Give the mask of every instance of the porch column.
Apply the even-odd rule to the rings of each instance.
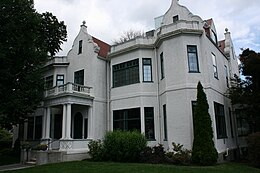
[[[63,106],[63,110],[62,125],[62,139],[65,139],[66,137],[66,120],[67,116],[66,118],[67,112],[67,106],[65,103]]]
[[[49,107],[47,107],[46,113],[47,111],[46,116],[46,120],[45,135],[45,139],[50,139],[50,122],[51,108]]]
[[[71,104],[69,104],[71,103],[67,104],[67,108],[66,123],[66,139],[71,139]]]
[[[93,108],[94,107],[90,106],[88,108],[88,128],[89,126],[88,131],[89,129],[88,133],[88,137],[89,139],[93,139],[94,135],[94,131],[93,122],[94,124],[93,118],[94,120],[93,115]]]
[[[46,123],[47,111],[45,107],[44,110],[43,118],[42,129],[42,139],[45,139],[46,133],[45,134],[46,130]]]

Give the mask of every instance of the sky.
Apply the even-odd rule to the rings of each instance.
[[[34,0],[36,10],[40,13],[48,11],[57,17],[59,21],[64,21],[67,26],[68,37],[66,42],[62,45],[62,51],[57,54],[61,56],[66,55],[71,48],[72,44],[80,29],[80,26],[84,20],[88,28],[88,33],[110,44],[112,44],[115,39],[119,38],[122,33],[130,29],[143,31],[144,32],[154,29],[154,18],[165,14],[169,8],[172,0]],[[249,48],[255,50],[256,52],[260,52],[260,0],[226,0],[222,1],[218,0],[179,0],[179,4],[186,6],[193,14],[198,15],[204,20],[213,18],[217,30],[218,40],[223,40],[224,36],[225,28],[228,28],[231,34],[237,56],[241,53],[240,48]]]

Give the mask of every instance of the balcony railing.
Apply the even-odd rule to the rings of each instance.
[[[78,93],[87,95],[91,95],[90,94],[91,87],[81,85],[69,82],[69,83],[63,85],[57,86],[54,87],[46,90],[45,93],[45,97],[54,96],[65,93]]]

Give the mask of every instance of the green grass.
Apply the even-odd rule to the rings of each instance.
[[[231,163],[205,167],[187,166],[162,165],[141,164],[123,163],[114,163],[94,162],[83,161],[79,162],[72,162],[53,164],[38,166],[31,168],[14,171],[9,171],[9,173],[13,172],[16,173],[50,173],[54,172],[69,173],[260,173],[260,169],[250,167],[243,164],[239,164]]]

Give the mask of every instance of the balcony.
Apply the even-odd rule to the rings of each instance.
[[[65,94],[79,94],[87,96],[90,96],[91,92],[91,87],[81,85],[69,82],[70,83],[63,84],[65,85],[56,86],[52,88],[46,90],[44,94],[45,97],[58,96],[56,95]]]

